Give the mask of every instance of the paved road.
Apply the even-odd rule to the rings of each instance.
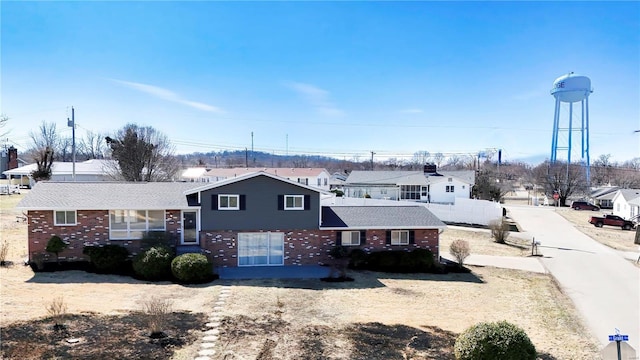
[[[603,346],[609,343],[607,335],[614,334],[614,328],[620,329],[621,333],[629,335],[629,344],[640,353],[640,270],[623,257],[621,253],[599,243],[579,231],[552,208],[521,206],[507,206],[511,217],[519,223],[522,229],[541,243],[542,263],[558,281],[565,292],[572,300],[584,318],[587,326]]]

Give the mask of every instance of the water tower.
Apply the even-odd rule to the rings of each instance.
[[[556,79],[553,83],[553,87],[551,93],[555,99],[555,106],[551,153],[550,162],[554,163],[557,159],[558,150],[567,150],[567,164],[571,163],[573,137],[573,133],[579,131],[581,138],[581,162],[586,168],[586,177],[588,184],[590,180],[589,132],[589,108],[588,101],[589,95],[594,91],[591,87],[591,82],[588,77],[577,75],[572,72]],[[564,124],[564,128],[560,126],[561,103],[568,103],[568,123]],[[580,103],[581,122],[580,127],[574,126],[574,103]],[[563,144],[559,144],[559,133],[566,134],[560,140],[567,140]]]

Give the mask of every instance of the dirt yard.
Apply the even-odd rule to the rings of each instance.
[[[14,264],[0,269],[0,331],[22,329],[24,333],[34,333],[33,326],[51,327],[45,307],[61,294],[75,318],[109,316],[115,321],[141,310],[142,302],[152,296],[173,299],[174,312],[189,315],[195,329],[190,341],[185,341],[173,355],[172,359],[194,359],[200,345],[198,339],[204,328],[192,319],[211,312],[222,284],[232,284],[231,296],[224,307],[220,339],[216,348],[220,359],[452,359],[453,342],[458,333],[477,322],[505,320],[513,322],[524,328],[536,346],[541,359],[597,359],[597,342],[589,336],[573,306],[549,276],[501,269],[473,267],[471,274],[425,275],[397,275],[367,272],[349,273],[356,281],[341,283],[326,283],[314,280],[214,282],[202,285],[185,286],[168,283],[151,283],[120,276],[91,274],[79,271],[35,274],[21,263],[26,256],[26,223],[15,221],[21,212],[14,209],[20,195],[2,196],[0,200],[1,243],[6,240],[10,246],[8,259]],[[485,232],[452,231],[443,235],[443,251],[455,237],[470,241],[472,251],[519,256],[521,250],[516,247],[493,244]],[[121,325],[123,338],[139,336],[139,328],[129,335]],[[86,322],[71,323],[79,330]],[[32,347],[44,346],[33,340]]]

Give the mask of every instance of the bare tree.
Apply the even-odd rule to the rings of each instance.
[[[421,150],[414,153],[411,162],[412,167],[414,167],[421,170],[425,164],[429,163],[430,159],[431,159],[431,155],[428,151],[424,150]]]
[[[103,159],[105,156],[106,148],[104,140],[105,136],[99,133],[87,131],[84,137],[80,139],[78,146],[80,155],[84,158],[89,159]]]
[[[544,187],[546,194],[553,194],[555,190],[559,192],[560,206],[565,206],[567,198],[571,196],[575,193],[586,192],[586,179],[584,167],[580,164],[573,163],[569,164],[560,161],[553,163],[546,161],[533,169],[536,180],[539,185]]]
[[[54,150],[48,146],[43,149],[36,150],[36,154],[34,157],[37,167],[31,174],[34,181],[49,180],[51,177],[52,172],[51,169],[53,163],[54,155]]]
[[[29,134],[32,141],[32,148],[38,150],[49,148],[53,150],[57,149],[60,141],[60,137],[57,131],[56,124],[52,122],[43,121],[39,127],[37,132],[31,131]]]
[[[135,124],[128,124],[117,132],[114,138],[107,136],[105,139],[111,150],[111,154],[119,166],[119,174],[125,181],[171,181],[179,169],[179,164],[173,153],[174,149],[167,136],[152,127],[141,127]]]
[[[439,168],[440,168],[442,163],[444,159],[444,156],[440,151],[433,156],[433,159],[438,169]]]
[[[592,184],[597,185],[605,185],[611,183],[612,167],[616,166],[616,164],[612,163],[610,159],[612,154],[603,154],[598,157],[591,165],[591,180]]]

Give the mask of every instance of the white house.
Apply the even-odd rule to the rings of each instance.
[[[188,182],[209,182],[211,181],[210,177],[206,176],[206,173],[212,169],[201,167],[192,167],[186,169],[182,171],[180,178],[181,181]]]
[[[298,183],[314,187],[315,188],[327,191],[331,188],[329,183],[331,176],[326,169],[322,168],[214,168],[206,172],[202,177],[208,179],[207,182],[215,182],[244,175],[249,173],[260,172],[260,171],[279,176]]]
[[[454,204],[456,198],[470,198],[471,192],[475,179],[474,171],[444,172],[440,173],[417,171],[352,171],[344,184],[345,195],[349,197],[370,197],[375,199],[406,200],[433,203]]]
[[[640,198],[640,189],[619,189],[615,194],[613,198],[613,214],[621,217],[627,219],[632,219],[640,214],[639,204]]]
[[[75,163],[75,181],[89,182],[100,181],[113,181],[114,177],[112,175],[117,166],[113,160],[93,159]],[[51,176],[50,181],[74,181],[73,177],[74,167],[72,162],[53,162],[51,168]],[[3,174],[12,179],[19,179],[28,178],[31,188],[35,183],[31,177],[31,173],[37,169],[37,164],[34,163],[3,172]]]

